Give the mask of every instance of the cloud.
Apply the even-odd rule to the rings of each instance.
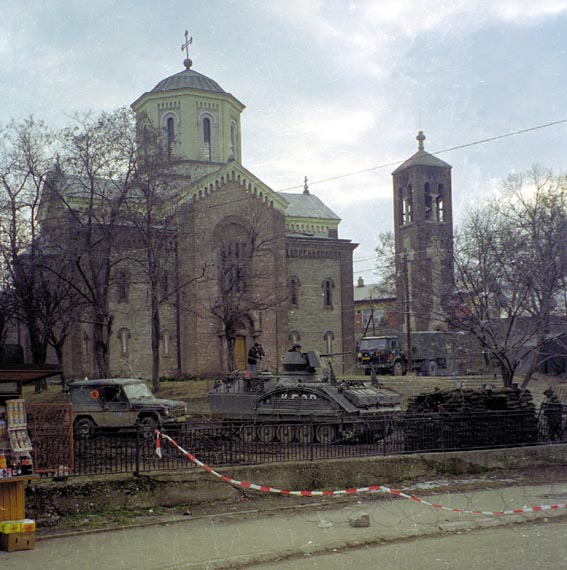
[[[317,0],[291,0],[267,5],[265,9],[271,12],[272,16],[300,29],[303,34],[307,33],[347,73],[355,70],[370,77],[386,78],[390,76],[394,63],[401,55],[413,49],[423,36],[433,34],[462,41],[463,37],[500,24],[512,26],[536,26],[543,20],[567,14],[567,0],[547,0],[541,3],[530,0],[440,0],[434,1],[398,0],[368,0],[328,2]]]

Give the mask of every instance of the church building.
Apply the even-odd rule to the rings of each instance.
[[[326,354],[354,352],[353,299],[353,252],[357,244],[339,237],[340,218],[309,190],[306,179],[302,193],[276,192],[243,166],[241,114],[246,106],[212,79],[192,69],[192,61],[187,57],[183,70],[163,80],[131,104],[140,134],[148,127],[163,131],[175,172],[177,189],[166,208],[174,233],[163,237],[169,241],[170,271],[162,276],[162,291],[166,293],[160,305],[160,376],[180,374],[211,375],[229,371],[229,344],[232,348],[234,368],[246,369],[248,349],[258,341],[266,351],[258,369],[277,369],[291,344],[299,341],[305,350],[316,350]],[[147,283],[133,265],[116,267],[109,301],[113,320],[108,347],[110,376],[140,376],[148,379],[152,370],[151,327]],[[68,378],[96,375],[92,346],[93,333],[84,321],[66,344],[65,357]],[[353,356],[338,356],[333,360],[338,373],[350,365]]]

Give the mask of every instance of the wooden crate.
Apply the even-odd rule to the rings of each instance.
[[[21,533],[0,534],[0,549],[6,551],[10,552],[22,550],[28,550],[35,549],[35,532],[19,532]]]

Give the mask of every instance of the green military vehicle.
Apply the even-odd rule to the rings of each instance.
[[[120,429],[141,427],[145,436],[150,436],[155,429],[179,425],[187,419],[187,405],[181,401],[159,399],[154,396],[143,380],[132,378],[114,378],[76,381],[68,383],[69,397],[72,407],[74,432],[76,437],[84,438],[92,436],[97,429]]]
[[[373,367],[377,374],[390,374],[398,376],[403,375],[411,368],[417,374],[427,376],[433,376],[437,375],[450,376],[469,373],[477,364],[473,356],[480,351],[472,346],[471,336],[460,332],[430,331],[411,332],[411,362],[408,356],[408,342],[407,335],[399,334],[363,337],[358,343],[357,360],[359,367],[364,369],[365,374],[370,374]]]

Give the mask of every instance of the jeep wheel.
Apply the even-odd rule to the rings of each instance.
[[[146,416],[138,419],[138,425],[140,426],[142,437],[149,439],[153,438],[155,430],[158,428],[158,423],[156,419],[152,416]]]
[[[74,434],[75,438],[81,439],[85,439],[89,438],[93,436],[95,432],[96,426],[95,422],[89,417],[80,417],[75,420],[74,425]]]
[[[392,374],[395,376],[402,376],[403,374],[403,367],[401,362],[400,361],[396,361],[393,366],[392,369]]]

